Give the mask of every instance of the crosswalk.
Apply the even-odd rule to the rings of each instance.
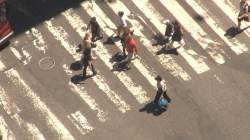
[[[238,37],[232,38],[228,38],[224,35],[227,28],[223,24],[223,20],[217,17],[202,0],[186,0],[182,1],[170,0],[161,0],[152,2],[148,0],[132,0],[128,2],[118,0],[113,3],[102,3],[94,1],[85,1],[80,4],[79,9],[68,9],[64,11],[57,16],[47,20],[25,32],[23,35],[25,39],[30,40],[23,46],[18,46],[19,42],[18,37],[13,39],[14,46],[11,46],[5,50],[10,52],[11,58],[15,58],[16,64],[10,65],[8,61],[8,56],[0,55],[0,83],[5,83],[0,86],[0,129],[3,134],[3,140],[12,140],[21,138],[18,135],[23,134],[22,138],[35,140],[52,139],[72,140],[81,138],[95,132],[96,126],[106,123],[112,122],[116,114],[124,115],[139,106],[149,103],[153,99],[156,88],[156,82],[154,78],[158,73],[165,77],[169,76],[183,83],[187,83],[191,81],[196,77],[211,72],[212,74],[213,67],[218,67],[233,59],[233,57],[248,53],[248,49],[247,44]],[[81,58],[81,54],[76,52],[77,46],[86,32],[87,24],[89,17],[95,16],[105,34],[104,39],[115,34],[117,20],[115,16],[120,11],[124,11],[128,22],[134,28],[134,35],[139,47],[139,57],[132,61],[133,67],[130,71],[113,71],[114,62],[110,61],[114,53],[122,51],[121,42],[115,42],[111,45],[106,45],[99,41],[96,42],[97,46],[94,50],[94,53],[98,59],[94,62],[99,73],[82,84],[76,83],[72,80],[73,76],[77,79],[82,70],[76,71],[72,69],[74,62],[78,62]],[[176,50],[180,56],[166,54],[156,55],[161,46],[152,46],[152,35],[155,33],[164,33],[165,29],[163,22],[166,18],[171,19],[173,17],[179,21],[185,30],[184,44],[181,48]],[[229,0],[223,1],[211,0],[217,10],[221,10],[223,13],[234,25],[237,24],[237,7]],[[54,59],[53,67],[46,70],[41,68],[39,61],[44,57]],[[184,8],[183,3],[194,11],[198,15],[202,17],[204,24],[199,23],[192,15],[191,13]],[[223,81],[218,76],[214,74],[219,83],[223,85]],[[243,31],[244,36],[250,37],[250,31]],[[26,119],[33,114],[37,119],[32,120]],[[31,114],[26,116],[21,112],[27,112]],[[167,86],[171,81],[166,78]],[[190,37],[196,43],[190,43]],[[173,45],[178,48],[178,43]],[[211,35],[212,31],[216,36]],[[160,9],[155,5],[160,5]],[[92,74],[88,70],[87,74]],[[69,104],[71,101],[73,105]]]

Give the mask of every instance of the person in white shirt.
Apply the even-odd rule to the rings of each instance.
[[[167,90],[167,87],[165,82],[162,78],[162,77],[158,75],[155,79],[157,82],[157,91],[154,101],[155,104],[158,104],[159,100],[162,94],[164,98],[169,102],[171,101],[171,100],[167,94],[166,95]]]
[[[121,11],[119,12],[118,13],[118,23],[117,32],[117,36],[121,38],[124,32],[124,30],[127,26],[126,18],[124,14],[125,13]]]

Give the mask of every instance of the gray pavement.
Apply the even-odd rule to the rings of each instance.
[[[0,129],[5,130],[9,129],[8,133],[3,130],[4,138],[11,139],[26,140],[42,138],[50,140],[63,139],[73,139],[69,135],[78,140],[97,140],[101,139],[110,140],[217,140],[250,140],[250,121],[249,96],[250,69],[249,50],[237,55],[219,35],[203,20],[195,20],[208,36],[203,37],[221,43],[220,47],[224,52],[225,64],[218,64],[209,53],[209,49],[202,49],[200,43],[189,31],[185,32],[184,40],[186,52],[195,51],[199,56],[190,54],[196,58],[205,62],[209,68],[209,70],[199,74],[193,68],[179,50],[173,53],[166,53],[158,55],[152,53],[148,48],[153,47],[160,51],[161,46],[145,46],[142,37],[136,33],[141,31],[148,41],[153,41],[153,32],[158,30],[147,16],[144,11],[133,4],[132,0],[120,0],[126,7],[139,15],[135,20],[143,25],[142,30],[135,28],[135,37],[137,41],[141,61],[134,61],[131,69],[123,72],[112,71],[104,58],[107,54],[98,55],[98,51],[106,50],[110,54],[114,54],[119,51],[117,44],[106,44],[99,49],[94,50],[97,59],[94,64],[98,71],[98,75],[85,80],[81,79],[81,70],[78,62],[79,54],[75,53],[75,48],[81,41],[80,31],[73,28],[62,13],[61,9],[53,19],[46,19],[59,29],[59,36],[55,37],[56,33],[49,29],[45,21],[35,25],[32,30],[28,24],[18,31],[18,35],[11,39],[10,44],[0,52],[0,60],[4,65],[0,72]],[[155,112],[149,107],[145,111],[141,111],[145,106],[150,106],[155,94],[155,88],[146,76],[155,76],[157,74],[161,74],[166,81],[168,89],[168,95],[173,99],[165,112]],[[206,9],[210,16],[225,33],[231,26],[236,26],[214,2],[201,0],[196,0],[201,8]],[[106,23],[107,18],[116,24],[117,19],[113,9],[105,3],[97,1],[97,5],[106,15],[105,19],[95,6],[92,10],[97,14],[97,18]],[[147,2],[154,7],[160,15],[154,15],[172,20],[176,18],[175,14],[165,8],[159,0]],[[74,7],[71,12],[78,15],[83,22],[87,23],[91,15],[79,5]],[[183,0],[176,0],[194,20],[197,16],[196,11]],[[236,39],[248,48],[250,43],[246,30],[228,41]],[[135,95],[142,93],[145,91],[150,100],[141,104]],[[98,107],[108,114],[102,115],[107,120],[101,121],[98,117]],[[137,66],[139,62],[152,72],[152,75],[142,72],[141,67]],[[183,73],[178,73],[178,65],[191,77],[187,79],[182,77]],[[126,103],[130,108],[123,112],[119,109],[119,105],[122,101],[126,102],[120,105],[121,109]],[[128,81],[123,82],[124,74],[132,80],[133,84]],[[229,1],[234,6],[238,8],[237,1]],[[50,121],[53,114],[59,122]],[[137,87],[143,88],[133,94],[133,89],[141,89]],[[106,34],[101,42],[110,37]],[[114,31],[111,26],[105,28]],[[20,77],[13,75],[16,71]],[[212,43],[211,51],[215,48]],[[146,21],[139,20],[139,16]],[[183,25],[187,22],[179,21]],[[81,25],[75,22],[76,27]],[[16,119],[18,115],[22,119]],[[42,36],[44,42],[40,41]],[[198,57],[203,55],[204,59]],[[133,19],[130,14],[129,19]],[[119,96],[114,96],[113,92]],[[69,69],[65,70],[66,65]]]

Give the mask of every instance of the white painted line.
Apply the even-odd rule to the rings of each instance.
[[[28,51],[23,48],[22,47],[22,52],[26,59],[26,62],[29,63],[30,63],[32,57],[28,52]]]
[[[199,44],[211,57],[216,62],[219,64],[221,64],[225,63],[225,59],[223,55],[227,55],[221,47],[222,46],[221,44],[217,42],[212,40],[208,35],[192,18],[175,0],[170,0],[166,1],[164,0],[160,0],[160,1],[165,8],[172,13],[175,17],[182,25],[188,33],[192,34],[191,35]]]
[[[147,11],[146,14],[147,18],[150,19],[151,23],[159,30],[157,31],[165,31],[165,26],[162,22],[160,22],[164,20],[164,19],[160,14],[153,6],[148,3],[148,1],[142,0],[140,4],[135,4],[140,8],[142,8],[143,12],[146,11]],[[177,49],[177,50],[181,55],[188,63],[196,72],[196,73],[200,74],[205,72],[209,70],[210,69],[207,65],[203,59],[204,57],[201,56],[196,59],[194,57],[199,55],[196,52],[194,56],[186,52],[189,50],[186,50],[182,47],[180,48],[182,49]],[[134,3],[137,3],[136,0],[133,0]],[[193,49],[192,51],[194,52]],[[164,26],[162,26],[163,24]],[[192,49],[188,49],[190,50]],[[175,47],[175,44],[174,45]]]
[[[10,47],[11,52],[15,55],[15,57],[19,60],[25,65],[26,65],[30,62],[29,59],[30,58],[23,57],[17,49],[13,47]]]
[[[12,117],[17,123],[20,127],[26,129],[26,131],[27,131],[29,135],[27,136],[29,139],[40,140],[45,140],[44,136],[43,135],[35,125],[35,124],[30,123],[23,120],[18,114],[14,114]]]
[[[164,67],[170,71],[170,73],[176,77],[180,78],[186,81],[190,80],[191,78],[181,67],[177,65],[171,57],[165,56],[167,57],[159,56],[158,55],[159,61]],[[143,44],[151,53],[155,54],[158,50],[155,48],[151,46],[151,42],[148,39],[147,41],[146,37],[138,30],[143,28],[139,22],[134,23],[138,26],[134,26],[135,32],[135,34],[140,34],[140,40]],[[109,20],[109,19],[105,14],[99,7],[94,4],[94,15],[98,15],[106,24],[106,25],[110,26],[110,27],[115,29],[116,28],[113,22]],[[82,6],[87,10],[88,8],[86,7],[88,7],[87,3],[82,4]],[[150,83],[153,85],[154,85],[154,83]],[[103,21],[99,21],[100,23]],[[89,11],[91,12],[91,10],[88,10]]]
[[[97,112],[97,119],[98,117],[99,121],[104,122],[108,120],[108,113],[102,110],[99,105],[95,100],[94,98],[90,96],[84,88],[85,87],[76,85],[70,81],[69,82],[69,86],[73,92],[81,98],[92,110]],[[69,77],[72,77],[73,76],[72,72],[66,64],[65,64],[62,66],[64,70]]]
[[[157,74],[156,73],[154,70],[145,64],[140,56],[137,57],[137,58],[132,61],[132,62],[137,69],[148,81],[156,90],[156,83],[155,79],[154,79]],[[97,20],[101,27],[108,36],[112,36],[113,32],[109,27],[106,26],[111,26],[111,28],[116,28],[114,23],[105,16],[101,16],[101,15],[105,15],[104,13],[98,6],[95,2],[92,2],[93,8],[94,11],[98,11],[99,14],[95,16],[100,16],[101,18],[102,19],[98,18]],[[122,51],[122,44],[119,42],[115,42],[115,46]],[[109,23],[109,25],[106,24]],[[97,13],[92,13],[95,14]],[[103,14],[100,14],[101,13]]]
[[[48,126],[49,126],[51,130],[56,132],[57,133],[59,138],[63,140],[72,140],[74,139],[70,132],[69,132],[57,118],[50,110],[45,103],[41,100],[39,96],[36,95],[36,94],[22,79],[17,71],[13,69],[9,69],[11,70],[5,71],[6,76],[11,80],[16,87],[20,87],[22,90],[22,92],[19,92],[25,94],[22,96],[28,97],[34,108],[34,109],[38,111],[40,115],[41,115],[45,118],[47,125]]]
[[[238,24],[237,19],[239,13],[239,9],[234,6],[231,1],[227,0],[212,0],[218,7],[219,8],[223,11],[226,16],[237,25]],[[249,26],[249,23],[242,22],[242,27],[240,28],[245,28],[245,27]],[[249,29],[247,30],[245,30],[244,33],[246,33],[247,36],[250,37],[250,33]]]
[[[0,104],[3,108],[7,114],[11,116],[12,115],[20,112],[21,110],[15,105],[13,101],[10,100],[6,94],[5,90],[0,86]]]
[[[129,109],[130,111],[130,105],[129,105],[124,101],[121,98],[121,97],[112,90],[110,88],[103,76],[102,76],[98,74],[92,78],[97,85],[99,89],[101,89],[108,97],[118,108],[118,110],[122,112],[122,113],[126,113]],[[45,24],[48,29],[56,39],[60,41],[61,45],[71,54],[76,61],[79,61],[81,57],[80,53],[76,53],[76,46],[69,43],[69,36],[65,30],[60,26],[59,27],[55,27],[53,26],[51,21],[46,21]]]
[[[145,94],[147,94],[145,90],[139,85],[138,87],[129,76],[124,72],[119,72],[115,71],[112,73],[114,73],[127,89],[136,99],[139,103],[143,104],[149,101],[151,99]],[[99,57],[106,65],[109,69],[113,69],[113,66],[111,62],[110,63],[110,58],[112,57],[107,50],[106,48],[105,50],[105,46],[103,46],[102,42],[98,41],[96,42],[97,46],[95,50],[96,53]],[[80,27],[83,27],[85,25],[86,25],[80,18],[76,18],[79,20],[76,20],[68,17],[77,17],[77,15],[72,13],[70,15],[66,15],[65,17],[69,22],[72,27],[82,33],[79,34],[80,36],[85,33],[84,32],[78,28],[74,28],[74,23],[78,23],[78,26],[80,23]],[[92,15],[88,10],[87,12]],[[111,36],[112,34],[112,32],[108,32],[110,33]]]
[[[0,130],[2,133],[1,132],[2,136],[2,140],[15,140],[16,138],[14,134],[10,129],[2,116],[0,116]]]
[[[83,135],[87,134],[88,133],[89,133],[94,130],[93,126],[91,126],[91,125],[87,120],[82,114],[80,111],[76,111],[76,112],[71,114],[67,116],[72,122],[75,126],[81,133]]]
[[[6,68],[6,67],[2,62],[1,60],[0,63],[0,72],[4,71]]]
[[[15,120],[20,127],[25,129],[29,134],[29,137],[33,139],[41,140],[45,140],[45,139],[42,134],[35,125],[27,122],[26,123],[23,119],[22,121],[21,117],[17,114],[21,111],[14,102],[10,100],[8,96],[7,96],[5,91],[1,86],[0,89],[0,104],[8,115],[10,115],[11,118]],[[1,128],[1,124],[0,126]]]
[[[213,31],[217,33],[224,42],[228,44],[232,51],[233,51],[238,55],[243,53],[247,51],[248,51],[248,49],[245,44],[240,43],[237,39],[233,38],[229,40],[228,38],[224,36],[225,31],[210,17],[206,11],[202,9],[198,3],[193,0],[186,0],[186,1],[199,15],[203,17],[204,21],[210,26]]]
[[[30,32],[29,30],[30,35],[31,33],[33,37],[34,35],[35,39],[31,42],[33,42],[34,47],[38,49],[38,50],[43,52],[45,55],[46,51],[47,49],[48,51],[48,46],[47,46],[41,33],[40,31],[35,28],[31,28]]]

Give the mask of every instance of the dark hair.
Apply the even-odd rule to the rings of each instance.
[[[157,80],[161,81],[162,79],[163,78],[159,75],[158,74],[155,78],[155,80],[156,80],[159,81]]]
[[[119,11],[118,14],[119,16],[123,16],[124,14],[124,12],[123,11]]]

